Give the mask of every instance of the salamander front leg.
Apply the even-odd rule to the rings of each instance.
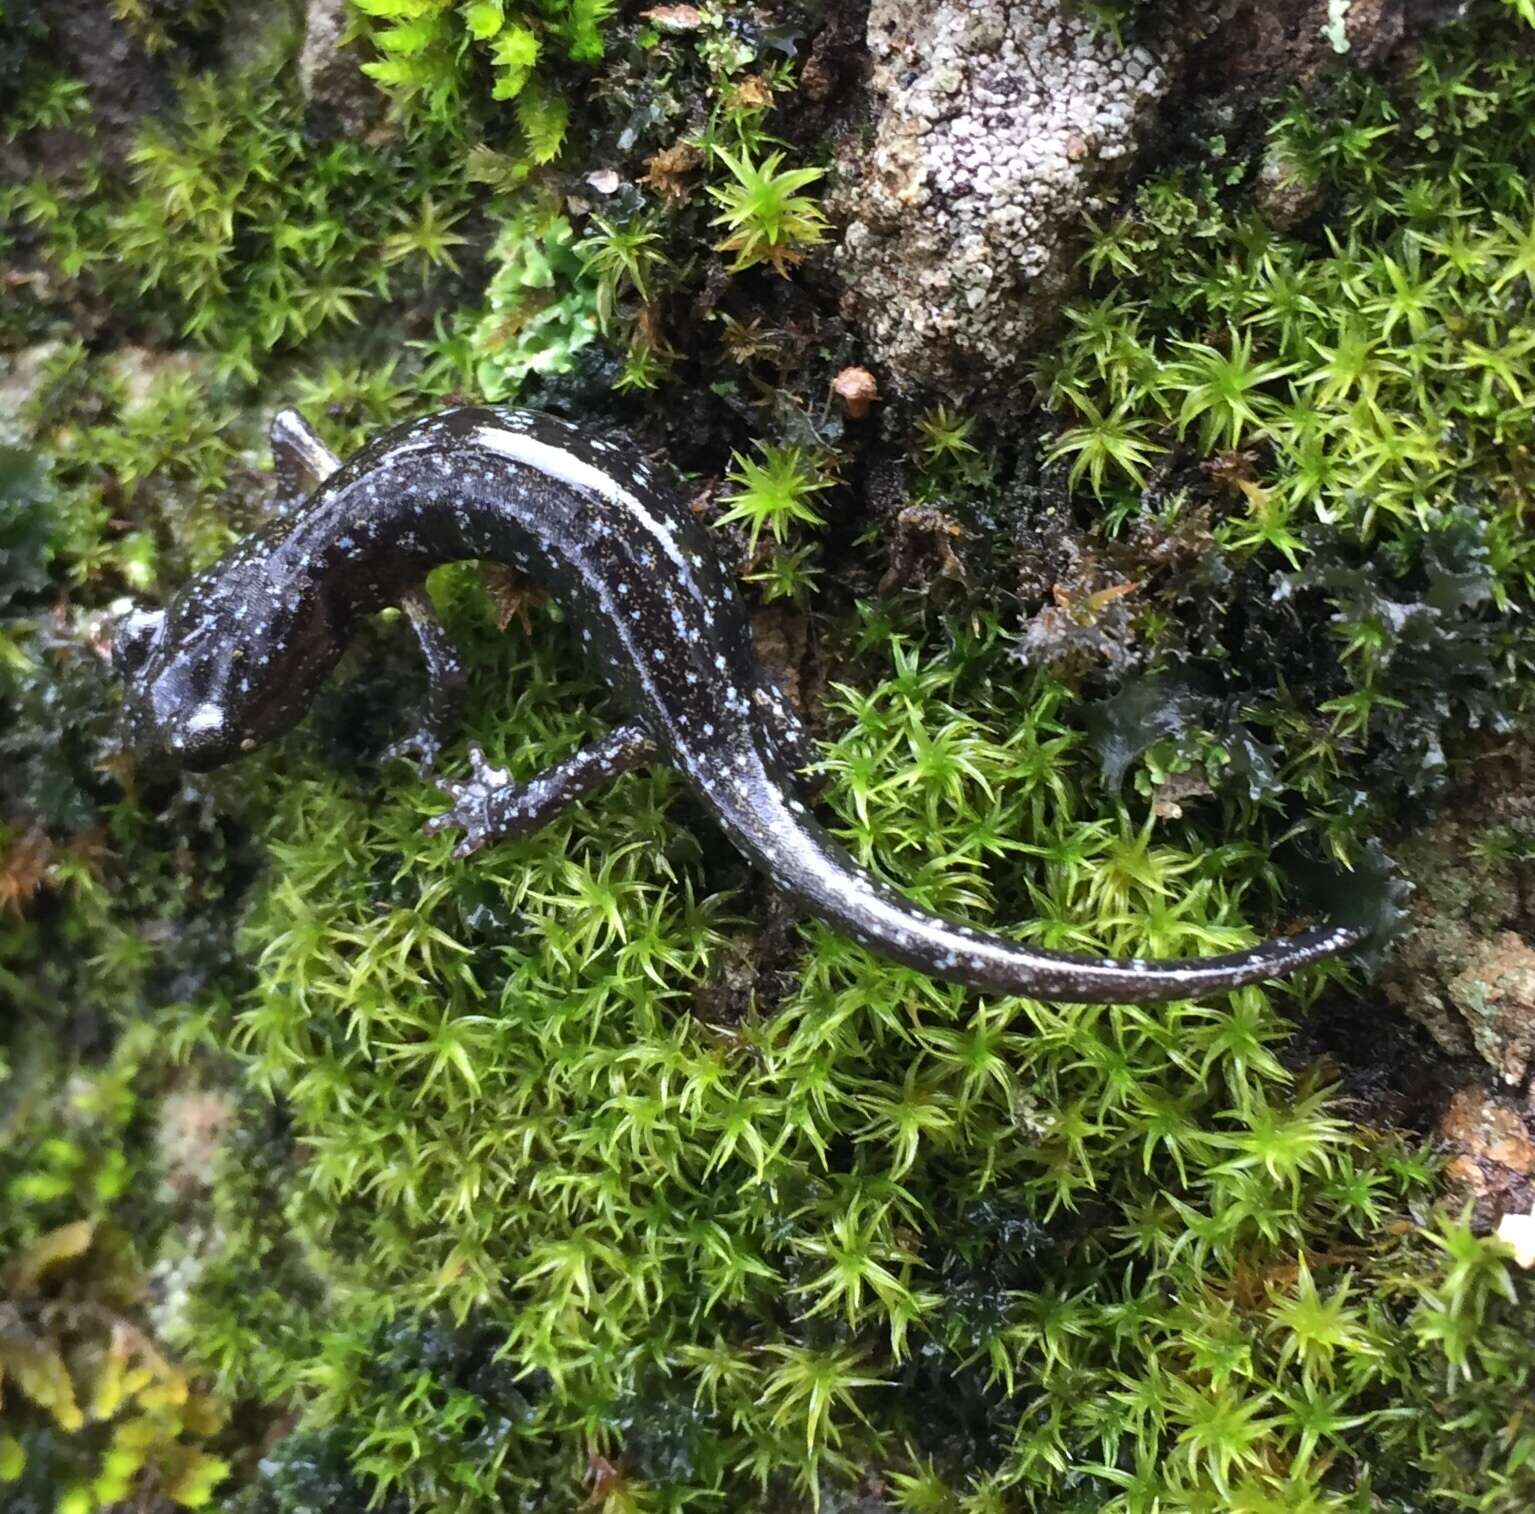
[[[278,487],[274,507],[277,515],[287,515],[295,511],[321,483],[341,466],[340,460],[296,410],[286,408],[277,412],[271,423],[269,435]]]
[[[442,746],[452,734],[461,718],[466,678],[463,665],[456,648],[439,622],[424,590],[412,590],[401,597],[401,605],[409,619],[426,662],[428,675],[428,692],[414,729],[386,749],[382,759],[387,761],[418,757],[423,773],[430,775]]]
[[[488,843],[537,830],[593,788],[655,757],[655,743],[637,722],[623,725],[544,773],[524,783],[514,782],[507,771],[489,765],[478,747],[470,750],[472,777],[466,781],[438,780],[438,787],[455,802],[449,810],[428,820],[423,827],[429,834],[460,827],[466,834],[453,853],[460,858]]]

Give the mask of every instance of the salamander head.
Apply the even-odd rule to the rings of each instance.
[[[123,728],[127,742],[145,754],[159,753],[193,772],[212,769],[281,734],[298,721],[336,656],[329,633],[312,598],[283,592],[272,580],[265,551],[257,544],[247,544],[187,584],[166,609],[129,611],[117,624],[112,647],[113,668],[124,685]]]

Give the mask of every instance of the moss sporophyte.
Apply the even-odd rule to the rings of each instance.
[[[1083,956],[1031,947],[927,913],[855,863],[812,818],[793,774],[817,756],[801,723],[754,657],[747,615],[705,532],[676,492],[618,444],[533,412],[463,406],[391,429],[343,465],[292,410],[278,414],[271,444],[288,488],[289,512],[279,526],[247,539],[191,582],[165,611],[131,613],[117,628],[113,661],[126,682],[125,727],[132,742],[198,771],[215,767],[291,728],[337,661],[358,618],[395,603],[409,610],[432,680],[422,724],[396,751],[416,750],[429,768],[456,717],[464,671],[422,593],[426,573],[449,560],[487,559],[547,581],[627,706],[631,718],[593,744],[525,783],[473,752],[471,778],[439,785],[455,802],[427,830],[463,829],[457,854],[542,826],[594,787],[661,755],[675,765],[733,842],[789,896],[883,956],[973,988],[1065,1001],[1136,1003],[1225,991],[1291,971],[1358,943],[1362,930],[1337,924],[1247,950],[1185,963]],[[735,514],[746,517],[755,494],[794,502],[809,486],[792,451],[762,467],[744,461]]]

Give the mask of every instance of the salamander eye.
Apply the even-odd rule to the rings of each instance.
[[[115,671],[122,675],[132,675],[141,670],[160,635],[166,617],[163,610],[150,611],[134,610],[126,614],[116,627],[112,645],[112,661]]]

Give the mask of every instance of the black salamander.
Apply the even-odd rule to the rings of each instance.
[[[416,753],[429,770],[461,704],[462,670],[421,589],[429,569],[455,559],[488,559],[527,573],[551,590],[608,673],[632,718],[604,738],[530,782],[517,783],[473,750],[471,778],[441,783],[453,807],[427,823],[430,830],[463,829],[458,854],[541,825],[579,796],[626,770],[657,759],[673,762],[737,847],[791,899],[869,948],[927,974],[984,991],[1071,1002],[1144,1002],[1209,994],[1284,974],[1357,944],[1361,932],[1336,924],[1235,953],[1188,961],[1117,960],[1047,951],[929,914],[862,869],[810,815],[798,770],[815,760],[814,743],[754,655],[746,608],[701,525],[678,494],[624,448],[548,416],[500,408],[462,407],[392,428],[341,464],[293,411],[273,422],[272,439],[286,510],[185,586],[165,611],[131,611],[118,626],[113,655],[124,685],[128,739],[199,771],[214,767],[280,735],[298,721],[361,618],[393,604],[405,607],[427,659],[431,692],[419,728],[390,753]]]

